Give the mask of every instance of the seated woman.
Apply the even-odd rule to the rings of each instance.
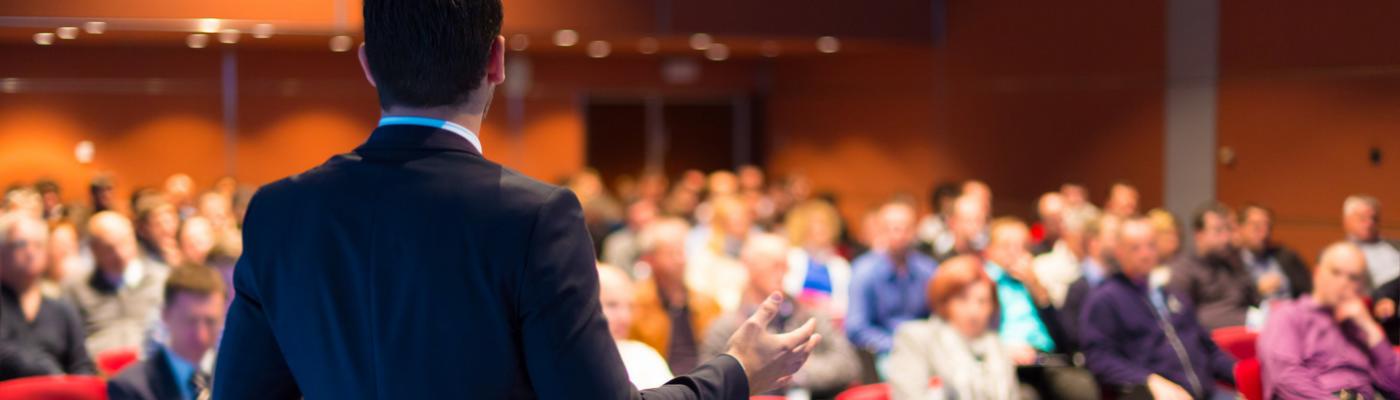
[[[888,379],[894,400],[929,398],[931,381],[939,380],[945,398],[970,399],[1018,399],[1022,394],[1012,359],[991,327],[992,316],[997,307],[994,284],[985,273],[980,261],[970,256],[958,256],[943,262],[928,285],[928,300],[935,315],[926,321],[914,320],[897,327],[893,348],[889,357]]]

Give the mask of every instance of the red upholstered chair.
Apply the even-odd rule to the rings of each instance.
[[[1227,327],[1217,329],[1211,332],[1212,339],[1221,349],[1230,354],[1237,360],[1242,360],[1255,358],[1257,353],[1256,344],[1258,337],[1258,333],[1247,330],[1245,327],[1240,326],[1238,327]]]
[[[0,382],[0,399],[65,400],[107,400],[106,383],[102,378],[90,376],[39,376],[9,380]]]
[[[1261,367],[1257,359],[1249,358],[1237,362],[1235,366],[1234,373],[1236,381],[1236,391],[1247,400],[1263,400],[1261,371]]]
[[[857,386],[846,390],[836,396],[836,400],[888,400],[890,396],[890,389],[887,384],[880,383]]]
[[[114,376],[124,368],[135,363],[138,357],[137,349],[133,348],[124,348],[120,349],[113,349],[105,351],[97,355],[96,362],[98,368],[102,374],[109,377]]]

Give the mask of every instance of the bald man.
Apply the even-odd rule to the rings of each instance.
[[[788,296],[769,326],[769,331],[775,332],[794,329],[814,318],[818,333],[823,339],[812,352],[810,361],[798,371],[789,387],[776,389],[768,394],[780,394],[792,390],[807,391],[812,397],[827,398],[837,394],[858,377],[860,370],[859,358],[848,341],[843,338],[830,322],[829,316],[817,309],[808,309]],[[743,294],[740,307],[736,310],[723,315],[712,324],[708,332],[702,356],[706,358],[723,354],[725,342],[758,307],[773,290],[780,290],[788,267],[786,258],[790,247],[785,239],[774,234],[762,233],[751,236],[741,249],[740,260],[748,272],[749,279]]]
[[[965,193],[953,202],[953,210],[948,222],[948,234],[936,241],[933,246],[932,257],[940,262],[960,255],[976,255],[985,245],[988,239],[986,228],[989,215],[988,201],[980,195]]]
[[[1295,300],[1276,302],[1264,330],[1259,339],[1259,354],[1265,398],[1344,398],[1373,399],[1378,394],[1387,398],[1400,398],[1400,361],[1388,342],[1381,327],[1371,316],[1365,304],[1368,272],[1364,252],[1353,243],[1337,242],[1326,248],[1314,272],[1312,292]]]
[[[126,217],[112,211],[105,211],[92,215],[87,227],[91,236],[90,243],[95,263],[93,270],[87,278],[70,281],[64,290],[64,297],[77,308],[85,324],[88,335],[86,342],[88,349],[95,354],[118,348],[137,348],[141,343],[146,331],[159,318],[166,272],[149,266],[141,260],[132,224]]]

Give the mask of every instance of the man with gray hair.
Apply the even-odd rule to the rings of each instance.
[[[1381,204],[1377,198],[1366,195],[1352,195],[1345,200],[1343,208],[1342,225],[1348,241],[1354,243],[1365,255],[1369,274],[1371,287],[1375,288],[1390,282],[1400,276],[1400,243],[1382,238],[1380,234],[1381,218]]]
[[[808,309],[788,296],[779,309],[778,315],[770,324],[769,331],[776,332],[797,328],[814,318],[817,325],[816,331],[823,338],[814,349],[808,363],[798,370],[788,388],[782,388],[769,394],[782,394],[783,390],[792,391],[806,391],[811,397],[826,398],[837,394],[858,377],[861,368],[854,347],[833,327],[829,317],[817,309]],[[724,352],[727,338],[736,332],[742,323],[752,315],[772,291],[781,289],[783,280],[788,268],[787,259],[789,245],[783,237],[767,233],[751,235],[741,249],[740,261],[748,272],[749,278],[739,307],[717,319],[710,327],[703,347],[702,358],[715,357]]]
[[[82,323],[76,312],[69,304],[45,297],[41,293],[39,282],[47,263],[46,247],[48,238],[47,225],[36,216],[26,213],[0,213],[0,380],[32,375],[77,374],[96,374],[96,369],[85,348]]]
[[[163,299],[163,289],[168,272],[151,267],[141,259],[132,223],[126,217],[110,211],[94,214],[88,221],[88,231],[91,236],[90,243],[96,264],[88,278],[69,281],[63,296],[78,309],[89,335],[86,342],[89,350],[96,354],[111,349],[140,347],[149,328],[157,323]]]

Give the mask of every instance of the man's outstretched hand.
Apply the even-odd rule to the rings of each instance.
[[[739,361],[746,373],[751,394],[761,393],[785,385],[791,381],[793,375],[805,362],[821,338],[819,334],[815,334],[815,320],[809,320],[800,327],[788,333],[769,333],[766,328],[777,314],[783,298],[780,293],[774,292],[763,302],[755,313],[743,323],[729,340],[727,353]]]

